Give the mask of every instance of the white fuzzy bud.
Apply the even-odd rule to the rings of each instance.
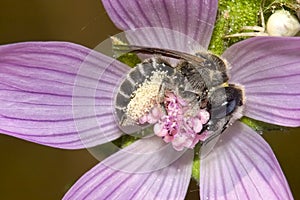
[[[267,23],[267,31],[268,35],[273,36],[295,36],[300,30],[300,24],[298,20],[295,16],[291,15],[290,12],[289,12],[285,10],[278,10],[270,16]]]

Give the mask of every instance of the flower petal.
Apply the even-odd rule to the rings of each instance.
[[[158,152],[154,153],[150,161],[144,160],[143,155],[147,154],[147,150],[154,150],[159,149],[166,145],[157,136],[149,139],[142,139],[122,150],[100,163],[80,178],[64,197],[64,199],[145,199],[149,200],[154,199],[166,200],[173,199],[183,200],[186,194],[190,179],[193,155],[192,151],[188,151],[176,161],[165,167],[160,169],[146,172],[129,172],[117,169],[107,164],[108,163],[117,163],[113,165],[128,163],[138,169],[146,165],[157,165],[164,159],[165,155]],[[138,158],[133,160],[131,156],[127,156],[128,151],[131,151],[140,155]]]
[[[245,125],[237,121],[233,126],[228,129],[220,138],[213,150],[201,160],[200,173],[200,193],[201,199],[228,199],[232,200],[237,199],[280,199],[293,199],[292,195],[287,182],[277,160],[270,147],[261,136]]]
[[[187,36],[200,43],[206,50],[209,44],[213,29],[217,11],[218,0],[212,0],[208,1],[202,0],[190,0],[172,1],[164,0],[160,1],[150,0],[102,0],[104,6],[110,17],[117,27],[123,30],[131,30],[148,27],[157,27],[164,28],[179,32]],[[170,36],[166,33],[164,37],[160,34],[154,39],[151,35],[149,40],[149,31],[147,37],[147,30],[144,34],[144,41],[150,40],[149,41],[155,44],[160,42],[165,43]],[[164,47],[164,46],[151,45],[151,46]],[[176,42],[176,38],[172,39]]]
[[[120,136],[121,134],[114,121],[113,116],[113,111],[111,108],[113,95],[113,91],[118,81],[128,69],[120,63],[114,63],[110,67],[110,71],[104,68],[109,66],[114,60],[84,47],[70,43],[60,42],[27,42],[0,46],[0,77],[1,81],[0,86],[0,132],[6,134],[41,144],[61,148],[75,149],[84,147],[82,143],[81,139],[85,139],[84,146],[92,146],[112,140]],[[106,124],[102,124],[93,123],[96,119]],[[82,73],[83,69],[89,73]],[[82,112],[80,116],[75,114]],[[84,123],[84,127],[79,126]],[[103,74],[100,80],[100,74]],[[77,91],[86,91],[81,93]],[[100,125],[102,129],[98,129]],[[92,96],[90,91],[93,91]],[[95,93],[98,94],[95,98]],[[106,131],[104,136],[103,131]],[[93,104],[90,102],[97,102]]]
[[[229,48],[223,55],[231,65],[231,82],[239,83],[245,87],[246,101],[245,115],[255,119],[270,123],[286,126],[300,126],[300,41],[299,37],[288,38],[284,37],[256,37],[238,43]]]

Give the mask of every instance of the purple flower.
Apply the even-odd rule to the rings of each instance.
[[[0,88],[1,100],[0,132],[9,135],[48,146],[67,149],[76,149],[96,146],[116,139],[123,134],[115,121],[114,92],[130,68],[121,63],[101,54],[75,44],[60,42],[29,42],[0,46],[0,73],[1,79]],[[158,136],[141,139],[104,160],[80,178],[68,192],[63,199],[184,199],[191,176],[193,155],[192,151],[176,151]],[[256,37],[236,44],[229,48],[222,56],[230,65],[230,83],[238,84],[244,87],[246,99],[243,115],[266,122],[284,126],[295,127],[300,125],[300,67],[300,38]],[[236,120],[220,137],[213,149],[202,157],[200,171],[200,199],[289,199],[293,198],[286,180],[270,147],[261,136],[245,125]],[[217,0],[205,1],[198,0],[186,1],[129,1],[103,0],[103,4],[114,23],[122,30],[132,30],[145,27],[161,27],[177,31],[195,40],[207,49],[213,29],[217,8]],[[184,41],[179,41],[175,38],[149,32],[147,31],[129,35],[129,40],[135,44],[174,49],[180,51],[189,52]],[[193,122],[189,122],[184,127],[191,128],[189,123],[197,123],[198,118],[193,118]],[[156,127],[157,134],[164,134],[161,127]],[[161,126],[170,126],[163,120]],[[201,155],[206,152],[201,149]],[[180,113],[182,109],[178,103]],[[179,120],[175,118],[177,125]]]

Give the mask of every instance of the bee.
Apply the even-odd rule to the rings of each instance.
[[[140,95],[140,98],[151,99],[155,101],[155,98],[161,98],[166,90],[174,90],[184,98],[189,100],[192,107],[206,109],[210,114],[210,118],[203,128],[198,134],[202,134],[205,130],[211,132],[211,138],[220,134],[227,128],[232,121],[238,119],[244,102],[243,90],[240,86],[233,84],[228,84],[229,78],[227,72],[227,65],[225,61],[216,55],[208,52],[199,52],[194,55],[173,50],[137,46],[123,45],[116,45],[115,48],[125,50],[128,52],[155,55],[154,57],[146,59],[130,71],[120,86],[115,100],[116,114],[121,127],[136,123],[137,118],[141,116],[138,107],[141,108],[141,112],[147,111],[147,105],[138,105],[133,108],[135,114],[137,113],[136,119],[128,114],[128,105],[131,104],[136,95]],[[177,64],[174,66],[169,63],[166,58],[176,60]],[[145,93],[137,94],[140,87],[146,88]],[[155,81],[150,80],[156,72],[159,74]],[[151,85],[155,89],[153,94]],[[150,101],[150,107],[152,106]]]

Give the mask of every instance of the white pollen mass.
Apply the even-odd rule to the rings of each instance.
[[[136,121],[143,116],[148,113],[157,102],[159,98],[161,88],[163,79],[167,76],[167,72],[158,71],[154,71],[152,76],[148,79],[146,79],[143,83],[139,85],[138,89],[132,93],[130,102],[127,106],[126,113],[127,116]]]

